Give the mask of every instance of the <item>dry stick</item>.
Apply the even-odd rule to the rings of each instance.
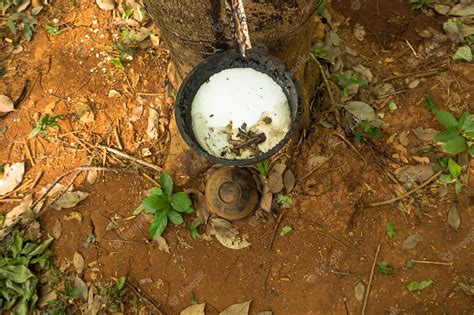
[[[40,180],[44,173],[44,170],[41,170],[37,175],[32,184],[31,185],[31,190],[33,190],[36,186]]]
[[[164,311],[160,308],[160,304],[155,301],[148,293],[143,290],[141,290],[139,286],[135,284],[128,281],[127,280],[126,284],[136,295],[140,297],[151,306],[157,310],[159,315],[165,315]]]
[[[274,241],[275,241],[276,234],[280,225],[281,222],[285,213],[286,212],[282,212],[279,217],[274,227],[274,228],[271,240],[269,244],[268,245],[267,250],[270,251],[272,249]]]
[[[314,175],[312,174],[323,166],[333,158],[333,155],[330,155],[327,160],[323,162],[319,165],[315,167],[305,175],[302,178],[298,179],[298,183],[300,183],[304,181],[312,175]]]
[[[22,200],[23,199],[13,198],[8,198],[6,199],[2,199],[1,198],[0,203],[6,203],[21,202]]]
[[[141,175],[145,177],[148,180],[155,185],[159,187],[160,185],[160,183],[147,174],[143,172],[141,172]]]
[[[362,310],[362,315],[365,315],[366,310],[367,306],[368,297],[370,293],[371,288],[374,274],[376,264],[380,250],[381,246],[380,243],[377,248],[376,253],[374,257],[373,263],[370,275],[367,289]]]
[[[341,107],[335,100],[334,95],[332,91],[332,89],[330,85],[329,80],[325,71],[325,70],[317,58],[312,54],[310,54],[310,55],[315,62],[317,63],[318,67],[319,68],[323,78],[324,83],[326,87],[326,89],[329,95],[330,100],[333,106]]]
[[[136,158],[118,150],[106,146],[100,145],[98,147],[103,149],[109,152],[130,160],[138,164],[148,167],[157,171],[162,172],[163,170],[162,168],[158,166],[140,159]]]
[[[70,175],[77,172],[77,173],[87,171],[113,171],[117,172],[122,171],[126,171],[123,169],[117,169],[102,167],[80,167],[70,170],[63,174],[58,177],[34,203],[31,206],[32,209],[41,202],[54,187],[63,179],[69,175]]]
[[[425,264],[438,265],[447,266],[451,266],[453,263],[452,262],[448,263],[443,262],[429,261],[423,261],[415,260],[412,262],[416,263]]]
[[[333,134],[339,138],[347,144],[365,163],[366,161],[366,160],[352,143],[344,137],[344,136],[337,132],[333,132]]]
[[[27,155],[32,165],[35,166],[35,163],[31,153],[31,151],[29,147],[27,142],[25,141],[23,141]]]
[[[121,142],[117,128],[117,127],[114,126],[114,133],[117,144],[117,145],[121,151],[122,149],[123,151],[123,146]]]
[[[441,67],[434,69],[423,70],[421,71],[409,73],[401,74],[402,75],[393,76],[383,80],[382,83],[384,83],[398,79],[400,79],[408,77],[412,77],[412,76],[417,78],[429,76],[436,74],[445,69],[447,69],[447,65],[442,65]]]
[[[444,171],[439,171],[422,184],[410,191],[397,197],[385,201],[373,203],[365,205],[363,205],[364,208],[371,207],[377,207],[394,203],[403,199],[424,188],[429,185],[429,184],[440,176]]]
[[[0,196],[0,200],[5,199],[10,196],[15,194],[20,191],[24,189],[28,186],[33,182],[33,180],[29,180],[24,183],[24,184],[10,192],[5,194],[2,196]]]

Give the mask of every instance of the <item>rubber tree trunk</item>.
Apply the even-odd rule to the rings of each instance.
[[[243,0],[250,30],[250,36],[253,46],[265,47],[270,54],[283,60],[295,75],[302,89],[304,104],[302,127],[309,123],[309,104],[314,93],[316,84],[319,79],[319,73],[317,67],[309,56],[313,34],[319,20],[316,18],[317,0]],[[144,0],[148,12],[159,27],[162,38],[169,48],[176,84],[179,85],[183,78],[198,64],[208,56],[220,51],[235,48],[225,12],[225,0],[198,1],[194,0]],[[176,162],[176,156],[172,160]],[[189,160],[182,163],[190,163]]]

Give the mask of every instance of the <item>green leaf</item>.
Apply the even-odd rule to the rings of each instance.
[[[191,213],[195,210],[192,207],[192,205],[191,200],[189,196],[183,192],[178,192],[171,197],[171,204],[173,209],[179,212],[184,213]]]
[[[11,32],[15,35],[17,34],[17,29],[15,25],[15,22],[18,18],[18,13],[13,13],[8,20],[7,25]]]
[[[415,260],[411,258],[406,261],[406,266],[408,269],[412,269],[413,268],[415,263],[414,261]]]
[[[155,196],[163,195],[163,191],[162,189],[158,187],[155,187],[150,190],[150,195],[157,195]]]
[[[147,212],[154,213],[158,211],[166,209],[166,210],[169,209],[169,200],[167,195],[152,195],[144,199],[142,205],[143,207]]]
[[[454,183],[458,180],[455,178],[453,178],[451,174],[443,174],[439,176],[438,181],[439,183],[444,184],[449,184]]]
[[[168,217],[171,222],[176,225],[179,225],[183,223],[184,222],[182,217],[180,213],[176,211],[173,210],[168,212]]]
[[[15,309],[14,315],[27,315],[28,313],[28,302],[26,298],[22,298],[18,304],[17,305]]]
[[[36,126],[38,127],[35,127],[32,131],[29,136],[30,139],[36,137],[40,132],[44,130],[44,128],[40,126]]]
[[[433,141],[438,142],[447,142],[452,139],[459,135],[459,130],[458,132],[457,128],[451,128],[449,129],[438,133],[433,137]]]
[[[470,155],[474,156],[474,145],[471,145],[468,151]]]
[[[461,116],[459,120],[459,125],[461,130],[464,131],[474,131],[474,121],[471,114],[467,112],[464,112]]]
[[[425,96],[424,104],[425,108],[429,110],[435,116],[438,111],[439,110],[436,104],[431,98],[430,96]]]
[[[9,248],[13,258],[17,258],[21,251],[22,251],[23,245],[23,239],[22,239],[18,230],[15,230],[13,233],[13,241],[10,247],[11,248]]]
[[[267,177],[269,174],[269,168],[270,164],[269,160],[265,160],[265,161],[258,163],[255,166],[258,172],[265,177]]]
[[[123,288],[126,282],[126,278],[125,277],[121,277],[116,281],[115,286],[117,291],[121,291]]]
[[[391,240],[396,234],[396,233],[394,229],[394,222],[390,222],[392,221],[388,222],[387,221],[386,227],[387,235]]]
[[[16,283],[22,283],[26,282],[29,278],[34,277],[34,276],[28,268],[22,265],[16,265],[18,266],[10,265],[6,265],[8,266],[1,267],[0,270],[0,279],[8,279]]]
[[[277,202],[283,206],[283,207],[290,208],[292,204],[292,199],[291,195],[289,195],[279,194],[277,197]]]
[[[473,60],[473,54],[470,46],[466,45],[459,48],[453,56],[453,60],[464,60],[468,62],[472,62]]]
[[[168,223],[167,211],[159,211],[161,212],[156,212],[152,222],[150,226],[150,237],[153,239],[162,236],[162,235],[166,228]]]
[[[377,264],[377,271],[383,274],[391,275],[395,274],[395,272],[393,268],[385,261],[378,261]]]
[[[120,58],[116,57],[115,57],[110,60],[110,61],[115,67],[122,71],[126,70],[125,69]]]
[[[433,281],[431,280],[424,280],[420,282],[419,283],[415,281],[414,281],[407,285],[408,290],[411,292],[424,290],[425,289],[432,285]]]
[[[161,187],[165,193],[171,196],[173,191],[173,180],[171,176],[167,173],[166,172],[162,172],[160,176],[160,183]]]
[[[455,184],[455,191],[456,195],[461,195],[463,191],[463,185],[460,181],[456,181]]]
[[[446,143],[443,148],[447,152],[455,155],[463,152],[467,150],[467,140],[460,136],[455,136],[454,138],[446,142]]]
[[[41,244],[27,256],[31,257],[30,258],[41,255],[45,252],[54,239],[53,237],[50,237]]]
[[[452,159],[450,158],[448,162],[448,169],[452,177],[457,179],[461,174],[462,170],[458,163],[457,163]]]
[[[3,225],[5,218],[4,214],[0,213],[0,226]]]
[[[390,111],[393,112],[398,109],[398,107],[395,102],[390,102],[388,106]]]
[[[28,255],[39,246],[35,243],[29,242],[27,243],[26,243],[21,252],[21,255]]]
[[[293,229],[291,226],[287,225],[285,225],[282,229],[280,233],[281,236],[285,236],[294,230]]]
[[[458,128],[459,124],[457,120],[454,116],[454,115],[449,112],[441,111],[437,111],[436,114],[436,118],[440,124],[441,123],[446,129],[453,128]]]
[[[28,41],[31,41],[33,37],[34,31],[35,30],[34,25],[27,23],[23,23],[23,30],[25,37]]]
[[[200,240],[202,238],[198,230],[199,226],[203,224],[203,223],[201,219],[195,219],[192,224],[191,226],[190,233],[192,238],[196,240]]]
[[[47,32],[52,35],[56,36],[61,34],[61,30],[60,30],[59,26],[50,26],[52,25],[45,24],[44,27]]]

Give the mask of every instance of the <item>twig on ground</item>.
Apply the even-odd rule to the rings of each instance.
[[[123,146],[120,139],[117,127],[114,126],[114,133],[117,145],[121,151],[122,149],[123,151]]]
[[[26,182],[12,191],[3,195],[4,196],[0,196],[0,200],[5,199],[8,197],[13,195],[21,191],[29,186],[33,181],[34,180],[27,180]]]
[[[425,264],[437,265],[446,266],[450,266],[454,263],[452,262],[448,262],[450,263],[444,262],[429,261],[421,260],[415,260],[413,261],[414,263]]]
[[[31,190],[33,190],[41,179],[44,173],[44,170],[41,170],[37,175],[31,185]]]
[[[357,148],[348,140],[341,134],[335,131],[332,133],[339,138],[347,144],[365,163],[366,161],[366,160],[361,154]]]
[[[159,313],[156,314],[165,315],[167,314],[160,308],[160,304],[153,299],[147,292],[141,290],[139,286],[126,280],[126,284],[131,290],[135,294],[141,298],[151,306]]]
[[[144,177],[156,186],[158,186],[159,188],[160,184],[160,183],[147,174],[143,172],[141,172],[141,175]]]
[[[6,199],[0,199],[0,203],[7,203],[20,202],[23,200],[20,198],[21,199],[17,198],[8,198]]]
[[[363,208],[373,207],[377,207],[394,203],[403,199],[426,187],[427,186],[433,181],[437,179],[444,171],[439,171],[422,184],[408,192],[397,197],[385,201],[379,202],[363,205]]]
[[[276,223],[275,224],[274,229],[272,235],[272,237],[267,247],[267,250],[270,251],[271,251],[272,248],[276,237],[276,234],[283,218],[283,215],[284,217],[286,210],[279,215],[279,216]]]
[[[27,141],[23,141],[23,145],[24,143],[26,153],[33,167],[34,165],[35,167],[35,163],[28,144]]]
[[[323,78],[324,83],[330,99],[331,103],[334,107],[344,107],[337,103],[334,97],[334,92],[333,94],[332,88],[330,84],[329,79],[327,75],[326,71],[321,64],[317,58],[312,54],[309,55],[312,57],[312,58],[317,64]]]
[[[109,152],[130,160],[133,162],[137,163],[155,170],[162,173],[163,169],[161,167],[140,159],[129,155],[116,149],[101,145],[97,146]]]
[[[367,306],[367,303],[371,288],[374,274],[375,268],[380,250],[381,246],[379,243],[374,258],[372,267],[366,292],[364,300],[364,302],[361,314],[364,315],[365,315]]]

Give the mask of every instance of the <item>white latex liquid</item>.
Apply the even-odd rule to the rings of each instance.
[[[281,87],[268,75],[257,71],[251,68],[235,68],[221,71],[213,76],[200,87],[193,101],[192,108],[192,119],[194,132],[201,146],[209,153],[214,156],[229,159],[248,159],[255,155],[250,149],[242,149],[239,155],[230,150],[229,134],[233,140],[238,140],[238,128],[245,123],[247,127],[246,130],[258,133],[265,133],[266,140],[258,145],[258,149],[263,153],[267,152],[279,143],[285,137],[289,130],[291,122],[291,115],[288,100]]]

